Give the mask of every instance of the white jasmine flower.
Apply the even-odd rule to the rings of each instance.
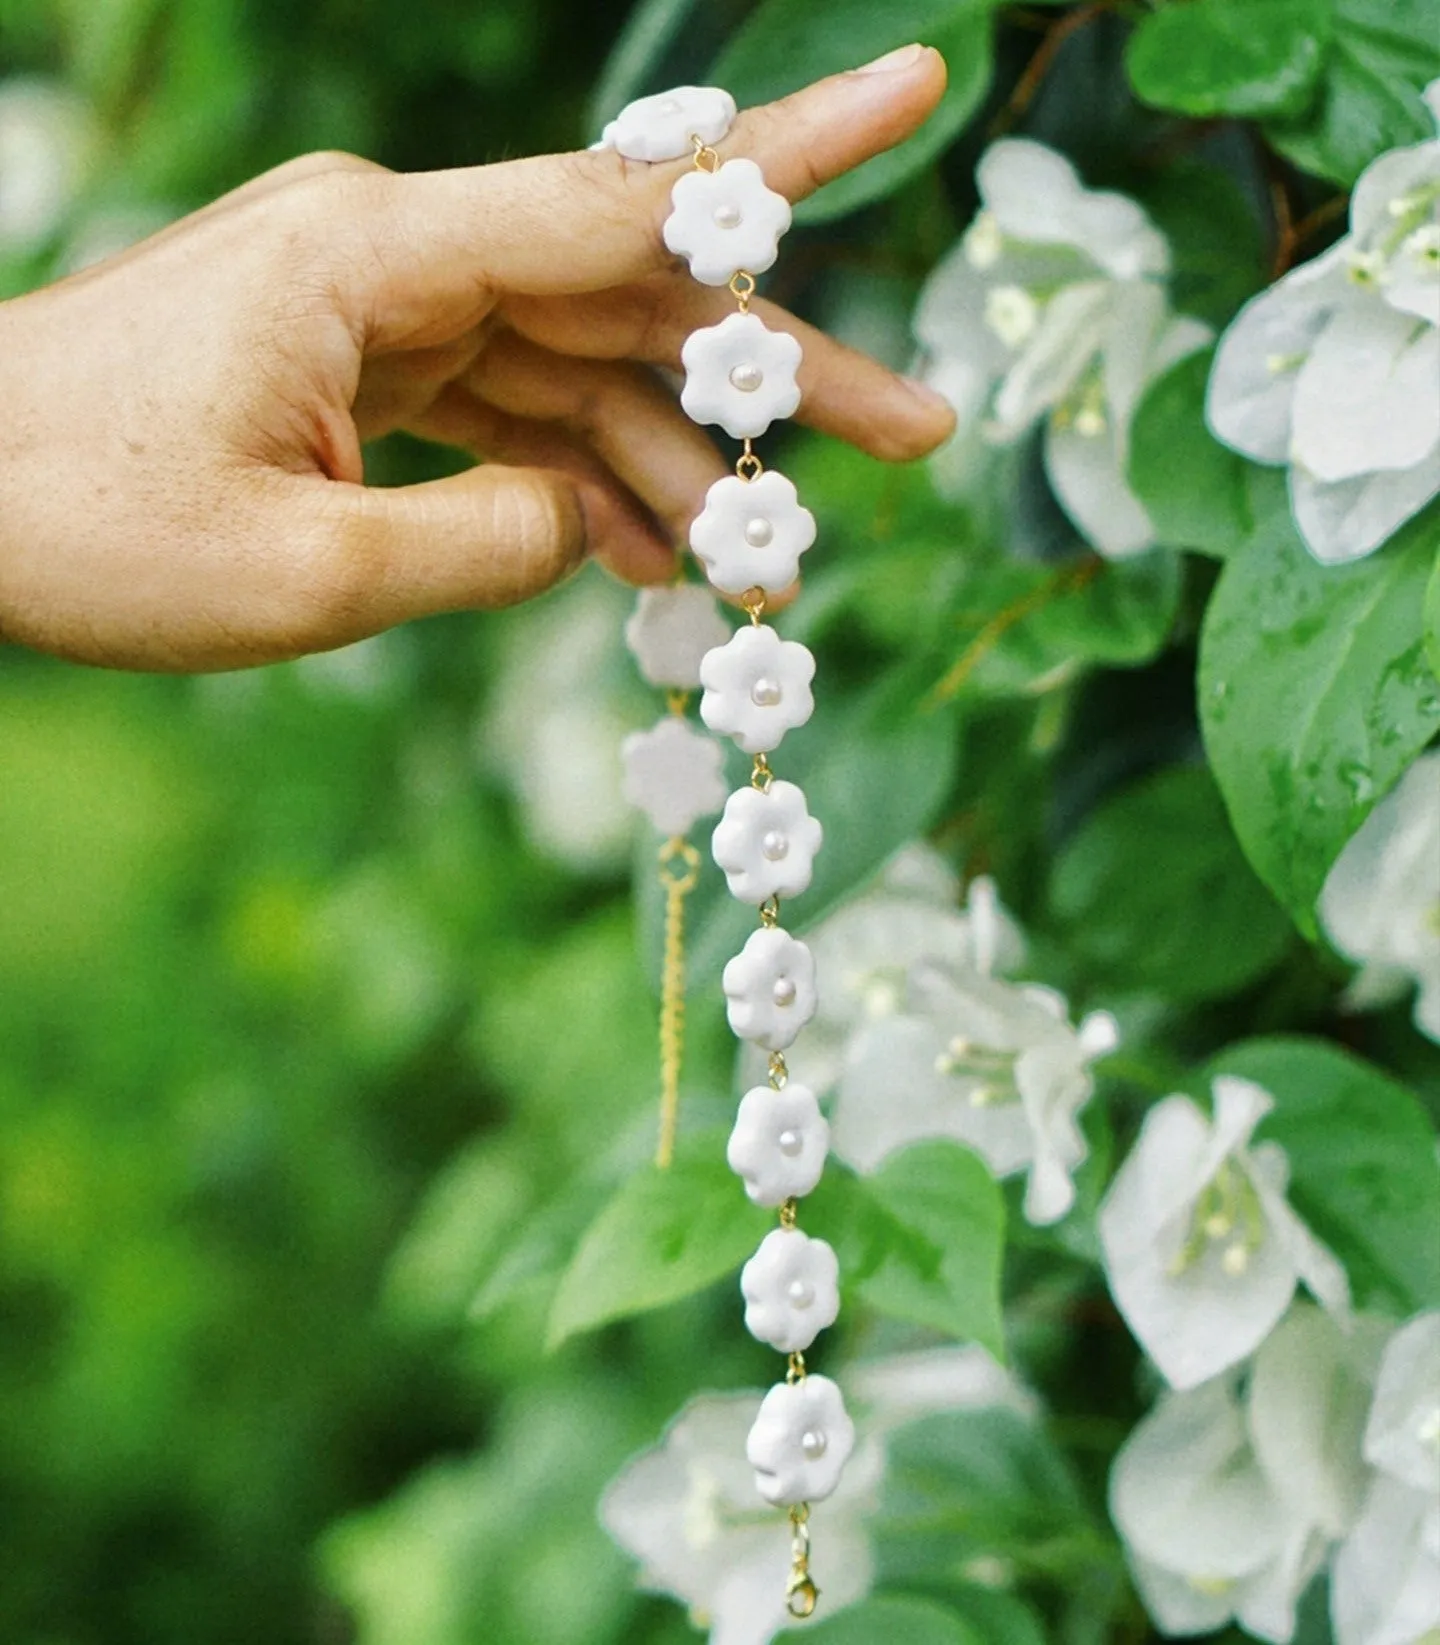
[[[1110,1508],[1144,1604],[1162,1632],[1173,1637],[1208,1633],[1235,1619],[1250,1633],[1275,1645],[1286,1645],[1294,1633],[1296,1601],[1325,1558],[1327,1540],[1305,1514],[1288,1505],[1272,1484],[1254,1451],[1234,1381],[1223,1378],[1191,1391],[1167,1394],[1135,1430],[1117,1456],[1110,1479]]]
[[[1113,1182],[1099,1213],[1099,1230],[1105,1268],[1114,1299],[1136,1337],[1174,1388],[1191,1389],[1254,1353],[1288,1307],[1300,1281],[1338,1318],[1348,1319],[1349,1293],[1344,1269],[1311,1233],[1285,1201],[1289,1162],[1278,1143],[1249,1144],[1254,1128],[1274,1104],[1269,1094],[1247,1080],[1224,1076],[1215,1079],[1213,1121],[1184,1095],[1167,1097],[1148,1112],[1137,1143]]]
[[[1347,1003],[1360,1010],[1387,1003],[1418,982],[1414,1019],[1421,1032],[1440,1042],[1440,749],[1417,758],[1395,789],[1379,802],[1332,866],[1321,895],[1317,912],[1334,946],[1362,967],[1347,992]]]
[[[44,242],[61,225],[81,186],[92,136],[89,112],[76,96],[60,84],[36,78],[15,78],[0,82],[0,255],[27,252]]]
[[[911,972],[902,1011],[862,1030],[849,1047],[832,1123],[832,1149],[860,1171],[874,1171],[895,1150],[925,1138],[951,1137],[975,1149],[998,1177],[1029,1169],[1024,1214],[1034,1223],[1051,1223],[1066,1215],[1075,1200],[1071,1174],[1086,1156],[1086,1144],[1075,1120],[1094,1089],[1089,1064],[1117,1044],[1114,1021],[1102,1013],[1087,1018],[1078,1031],[1069,1024],[1065,1000],[1049,989],[1000,981],[972,968],[948,972],[931,968]]]
[[[993,444],[1012,444],[1044,419],[1044,462],[1057,497],[1077,527],[1104,555],[1119,558],[1139,553],[1154,542],[1152,525],[1124,479],[1131,417],[1147,383],[1210,339],[1208,327],[1170,313],[1163,282],[1169,271],[1168,245],[1140,207],[1122,195],[1086,189],[1067,160],[1033,140],[1003,139],[988,150],[976,168],[983,209],[928,282],[915,317],[915,333],[926,355],[925,377],[953,403],[959,424],[955,442],[937,461],[940,479],[965,465],[962,454],[977,436]]]
[[[1364,1448],[1366,1460],[1377,1469],[1420,1491],[1440,1488],[1440,1310],[1419,1314],[1390,1339],[1380,1363],[1374,1398],[1365,1431]]]
[[[1434,140],[1384,153],[1363,173],[1352,196],[1348,235],[1330,251],[1293,271],[1245,306],[1221,339],[1208,391],[1207,416],[1216,437],[1260,463],[1288,466],[1291,502],[1299,532],[1318,561],[1339,564],[1371,553],[1440,491],[1440,275],[1440,141]],[[1433,112],[1440,111],[1437,81],[1425,93]]]

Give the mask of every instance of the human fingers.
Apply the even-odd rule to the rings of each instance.
[[[420,346],[469,324],[501,292],[571,293],[627,284],[674,262],[661,237],[671,187],[686,163],[635,165],[609,151],[587,151],[430,174],[344,178],[351,229],[343,287],[357,305],[371,347]],[[871,66],[826,78],[776,103],[744,112],[718,150],[756,159],[772,187],[794,201],[909,136],[933,110],[945,87],[945,65],[938,51],[916,45]]]
[[[954,413],[948,402],[927,387],[890,370],[866,354],[842,344],[774,304],[756,298],[750,306],[771,329],[790,333],[801,343],[803,354],[797,378],[802,395],[796,421],[842,439],[881,459],[904,462],[930,453],[954,431]],[[688,280],[662,276],[628,289],[564,298],[511,298],[504,306],[505,319],[516,331],[555,352],[603,358],[634,358],[673,368],[679,367],[682,344],[696,328],[717,323],[734,311],[733,298]]]
[[[409,423],[413,433],[468,451],[485,460],[513,466],[541,467],[565,474],[584,487],[587,501],[588,552],[624,581],[636,584],[664,583],[674,576],[677,561],[671,538],[636,494],[623,485],[594,451],[559,426],[510,414],[483,400],[458,383],[447,388]]]

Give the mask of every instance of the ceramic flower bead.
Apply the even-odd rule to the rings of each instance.
[[[697,819],[721,809],[727,791],[721,774],[721,749],[677,715],[667,715],[649,730],[631,734],[622,742],[623,792],[626,801],[644,812],[658,831],[665,836],[684,835]]]
[[[746,1302],[745,1324],[754,1337],[783,1353],[802,1352],[812,1344],[820,1331],[833,1324],[839,1310],[838,1261],[828,1242],[812,1238],[797,1228],[779,1227],[767,1235],[741,1272],[741,1290]]]
[[[822,1501],[836,1489],[845,1462],[854,1446],[855,1431],[836,1383],[822,1375],[809,1375],[794,1384],[778,1383],[767,1392],[747,1439],[746,1458],[756,1472],[756,1486],[761,1496],[776,1506]]]
[[[690,419],[703,424],[717,424],[735,439],[760,437],[774,420],[791,416],[801,401],[795,374],[803,355],[799,342],[788,333],[772,331],[753,313],[735,313],[714,326],[698,329],[687,338],[680,353],[687,377],[681,394],[681,405]]]
[[[707,652],[724,642],[731,632],[708,591],[692,584],[672,587],[655,587],[643,589],[625,629],[626,642],[646,680],[655,686],[689,690],[699,685],[699,664]]]
[[[816,661],[805,645],[781,639],[775,630],[762,624],[738,629],[724,646],[710,650],[700,664],[700,681],[705,690],[700,705],[700,716],[711,731],[732,737],[743,751],[753,754],[775,750],[788,730],[806,724],[814,710],[811,683]]]
[[[804,892],[811,882],[813,861],[824,839],[821,824],[808,813],[803,792],[793,783],[776,780],[766,792],[746,787],[731,794],[712,837],[713,860],[725,872],[730,893],[741,901],[758,904],[773,896],[792,896]]]
[[[772,469],[749,481],[730,475],[710,486],[703,510],[690,525],[690,544],[713,586],[728,594],[742,594],[754,586],[773,591],[788,587],[798,577],[800,557],[815,541],[816,525],[813,514],[799,504],[796,488],[788,478]]]
[[[737,157],[713,171],[695,170],[679,178],[672,191],[672,211],[662,228],[666,248],[686,259],[693,277],[704,285],[723,286],[741,269],[753,275],[769,269],[776,260],[780,238],[791,225],[791,207],[784,197],[766,186],[759,166],[752,160]]]
[[[738,955],[728,962],[722,975],[729,1025],[736,1037],[754,1042],[771,1051],[785,1051],[816,1011],[815,963],[809,947],[776,926],[754,931]]]
[[[662,162],[689,156],[693,150],[693,137],[710,146],[724,139],[737,114],[734,98],[721,88],[684,86],[630,102],[606,127],[597,148],[612,148],[628,159],[650,162]]]
[[[828,1147],[829,1128],[811,1089],[792,1080],[776,1092],[768,1086],[754,1087],[741,1101],[727,1149],[727,1163],[742,1178],[749,1199],[758,1205],[775,1208],[790,1198],[800,1198],[812,1191],[820,1179]]]

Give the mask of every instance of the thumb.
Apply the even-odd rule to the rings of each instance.
[[[447,478],[407,487],[383,488],[326,481],[316,496],[320,515],[314,526],[320,549],[313,624],[294,638],[296,649],[316,650],[347,643],[419,616],[452,610],[506,607],[547,590],[574,570],[604,531],[609,501],[599,488],[555,470],[486,464]]]

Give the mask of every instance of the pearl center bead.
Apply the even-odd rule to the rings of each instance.
[[[738,207],[731,203],[724,203],[717,207],[713,214],[713,220],[716,226],[726,230],[733,229],[739,226],[742,220],[742,215]]]
[[[780,704],[782,697],[782,689],[779,682],[768,677],[760,677],[753,682],[750,694],[752,703],[758,707],[773,707]]]
[[[772,1000],[777,1007],[784,1008],[794,1005],[797,995],[797,990],[795,982],[787,977],[781,977],[775,981],[772,991]]]
[[[778,862],[784,859],[788,852],[789,843],[786,834],[777,830],[771,830],[764,835],[761,844],[761,852],[765,859],[771,862]]]
[[[791,1281],[787,1289],[788,1300],[795,1309],[803,1311],[809,1308],[815,1300],[814,1287],[802,1278]]]
[[[806,1458],[811,1461],[817,1461],[824,1455],[827,1447],[827,1441],[824,1432],[818,1429],[806,1431],[803,1435],[801,1441],[801,1449]]]
[[[757,548],[764,548],[772,542],[774,534],[773,526],[769,520],[763,517],[754,517],[747,521],[744,528],[744,536],[748,545]]]
[[[763,385],[764,377],[760,367],[752,362],[744,362],[735,366],[729,373],[729,381],[734,388],[743,393],[753,393]]]
[[[777,1140],[780,1152],[787,1157],[795,1158],[802,1152],[804,1139],[800,1132],[792,1129],[788,1129],[781,1132]]]

